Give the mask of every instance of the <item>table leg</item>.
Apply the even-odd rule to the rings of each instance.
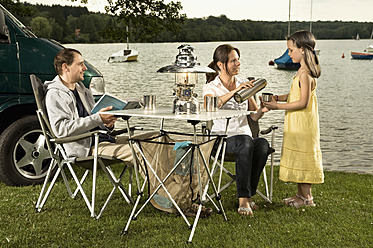
[[[140,188],[140,183],[138,173],[138,166],[136,156],[137,158],[137,156],[134,150],[133,145],[133,141],[129,140],[132,138],[130,132],[128,133],[129,141],[129,146],[130,146],[133,158],[133,163],[135,172],[136,180],[138,191],[137,193],[140,194],[142,194],[142,190]],[[127,130],[130,130],[129,118],[128,120],[127,118],[126,122],[127,126]]]
[[[205,168],[208,174],[208,181],[211,182],[214,192],[216,196],[216,200],[219,202],[220,208],[223,214],[224,219],[227,221],[227,219],[223,206],[221,202],[221,197],[220,192],[217,191],[216,186],[213,180],[212,175],[208,167],[208,165],[205,158],[204,157],[201,150],[200,151],[200,147],[197,147],[197,150],[202,158],[202,161]],[[205,202],[206,200],[206,198],[208,187],[206,187],[203,193],[202,197],[202,201]]]
[[[211,182],[214,192],[219,203],[220,209],[222,211],[224,219],[227,221],[227,219],[223,206],[221,202],[220,195],[217,190],[213,180],[205,158],[204,157],[202,151],[201,151],[199,146],[197,146],[195,154],[196,158],[197,170],[198,181],[200,193],[200,197],[201,196],[199,205],[198,209],[193,225],[188,241],[190,243],[191,243],[195,232],[196,226],[197,226],[201,211],[202,211],[202,207],[204,203],[205,202],[209,184]],[[208,178],[205,189],[203,191],[201,180],[200,169],[199,156],[201,156],[201,159],[204,166],[207,172],[208,176]],[[196,123],[192,123],[194,130],[194,143],[197,144],[197,140]],[[221,147],[221,143],[219,146],[219,151]]]
[[[141,194],[138,194],[138,196],[135,203],[130,215],[129,219],[125,227],[122,232],[122,236],[123,234],[127,234],[128,232],[129,227],[131,220],[135,220],[135,218],[133,217],[140,200],[142,196]],[[141,188],[141,191],[142,193],[145,187],[147,182],[147,178],[145,178],[144,182]]]
[[[140,187],[140,183],[138,171],[138,166],[140,166],[137,162],[137,155],[135,152],[133,145],[135,143],[131,140],[131,134],[132,133],[128,132],[129,142],[129,146],[130,146],[133,158],[133,162],[135,173],[136,180],[137,184],[137,194],[138,196],[135,203],[130,215],[129,219],[125,227],[122,232],[122,234],[124,234],[128,232],[129,227],[130,223],[133,218],[135,212],[141,198],[143,194],[143,191],[145,187],[147,181],[147,177],[144,181],[143,185],[141,186]],[[129,119],[128,117],[126,120],[127,128],[127,130],[130,130]]]

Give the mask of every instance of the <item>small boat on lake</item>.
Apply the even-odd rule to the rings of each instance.
[[[373,58],[373,51],[372,53],[370,52],[351,52],[351,55],[352,59],[361,59],[372,60]]]
[[[351,52],[351,55],[352,59],[361,59],[372,60],[373,58],[373,45],[368,45],[364,51],[362,52]]]
[[[300,63],[294,63],[288,54],[288,50],[287,48],[283,55],[278,58],[275,59],[274,62],[276,65],[278,69],[286,69],[295,70],[299,69],[300,65]]]
[[[109,59],[108,57],[108,62],[126,62],[137,61],[138,57],[138,51],[133,49],[124,49],[110,55]]]
[[[128,26],[126,26],[127,40],[127,49],[124,49],[110,55],[108,59],[108,62],[130,62],[137,61],[139,53],[137,50],[131,49],[129,47],[129,33]]]
[[[351,52],[351,55],[352,59],[359,59],[372,60],[373,58],[373,44],[366,46],[366,49],[362,52]],[[373,29],[370,37],[370,41],[373,37]]]

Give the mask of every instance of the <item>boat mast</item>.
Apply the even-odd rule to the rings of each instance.
[[[127,36],[126,34],[127,38],[127,51],[129,48],[129,29],[127,24],[126,28],[126,32]]]
[[[312,0],[311,1],[311,10],[310,23],[310,33],[312,33]]]
[[[288,36],[290,36],[290,21],[291,7],[291,0],[289,0],[289,13],[288,28]]]

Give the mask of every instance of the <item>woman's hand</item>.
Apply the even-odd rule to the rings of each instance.
[[[259,95],[260,103],[260,108],[258,108],[258,107],[255,100],[254,101],[254,97],[250,97],[249,100],[249,109],[247,110],[255,111],[255,113],[251,113],[250,115],[251,117],[254,121],[258,121],[263,115],[265,113],[269,112],[270,110],[266,107],[264,105],[260,96]],[[250,107],[251,105],[251,109]]]
[[[99,114],[104,124],[107,128],[112,129],[114,127],[115,121],[116,121],[118,117],[113,116],[115,115],[109,114]],[[98,112],[103,112],[111,110],[113,107],[114,106],[109,106],[104,108],[103,108]]]
[[[238,91],[245,88],[250,88],[254,87],[254,86],[253,82],[256,80],[250,80],[252,81],[248,81],[246,82],[241,84],[236,88],[237,90]]]
[[[260,104],[260,108],[262,113],[265,113],[270,111],[270,109],[265,106],[263,100],[262,102],[262,98],[263,97],[259,96]]]

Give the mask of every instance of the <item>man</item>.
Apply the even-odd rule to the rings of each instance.
[[[46,103],[48,116],[51,124],[52,130],[58,138],[86,133],[95,129],[101,129],[111,131],[114,129],[114,124],[117,118],[110,114],[92,114],[91,110],[95,103],[91,91],[84,86],[81,82],[84,78],[84,73],[87,69],[84,63],[84,60],[80,52],[74,49],[62,49],[56,56],[54,60],[54,65],[58,75],[51,81],[45,83],[47,89],[45,103]],[[98,154],[105,155],[114,156],[124,161],[132,162],[132,153],[127,141],[127,137],[119,137],[115,138],[109,135],[100,135],[98,149]],[[64,144],[64,148],[68,157],[84,157],[92,154],[93,138],[87,138],[74,142]],[[112,105],[100,110],[102,112],[112,109]],[[143,135],[149,137],[155,133]]]
[[[81,82],[84,78],[84,73],[87,69],[84,64],[84,60],[80,52],[74,49],[62,49],[56,56],[54,60],[54,65],[58,75],[51,81],[45,83],[47,89],[45,102],[50,123],[53,131],[58,138],[82,134],[98,128],[110,131],[114,129],[114,125],[117,118],[110,114],[101,114],[97,113],[93,114],[91,112],[95,102],[91,91],[84,86]],[[114,138],[109,135],[101,135],[99,140],[98,153],[102,155],[114,156],[120,160],[132,162],[132,153],[127,141],[127,137],[118,137]],[[92,138],[87,138],[82,140],[65,144],[64,147],[68,157],[83,157],[92,154]],[[149,138],[158,134],[158,131],[135,136],[136,138],[143,139]],[[189,216],[193,216],[198,212],[195,204],[186,210]],[[204,207],[201,216],[206,217],[211,214],[212,209]],[[112,109],[112,105],[100,110],[101,113]]]

